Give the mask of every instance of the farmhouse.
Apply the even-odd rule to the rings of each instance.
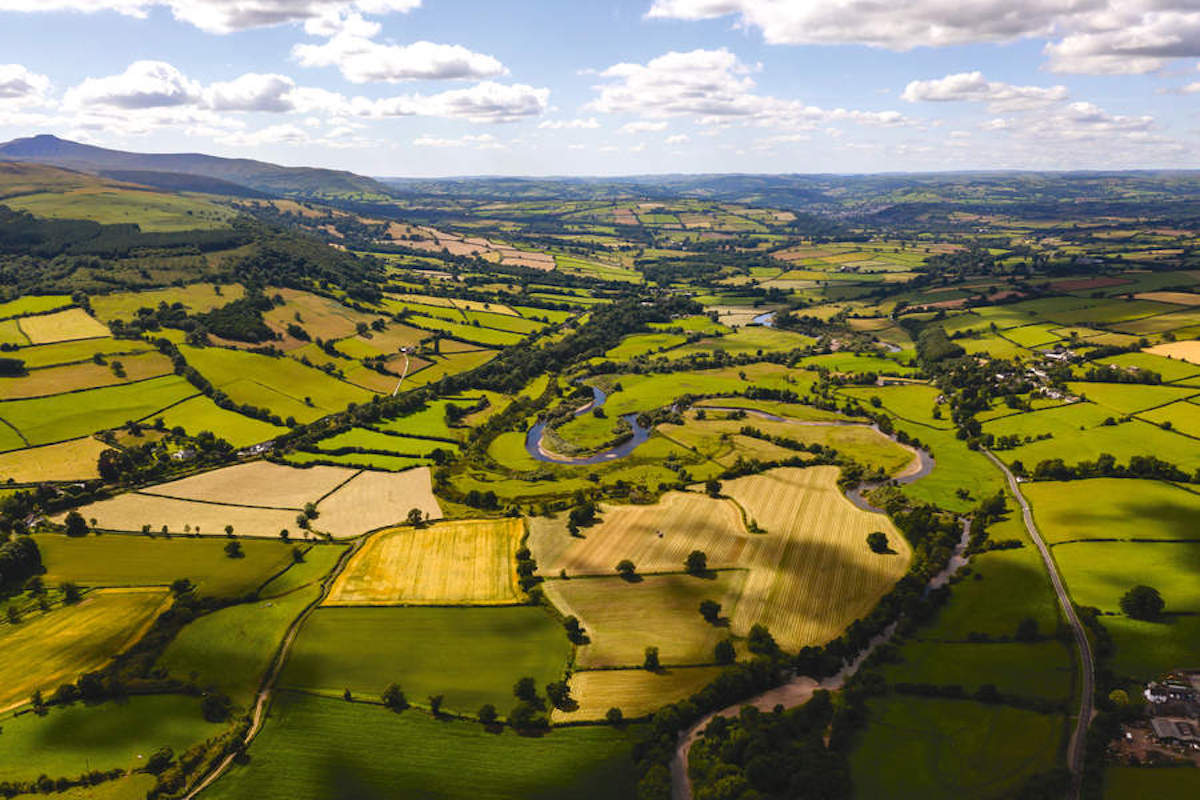
[[[1160,743],[1171,744],[1190,745],[1194,747],[1200,747],[1200,731],[1195,720],[1160,717],[1153,717],[1150,722],[1155,737]]]

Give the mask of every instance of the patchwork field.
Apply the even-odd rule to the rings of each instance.
[[[1193,340],[1160,343],[1149,348],[1145,351],[1152,354],[1182,360],[1194,364],[1200,364],[1200,340]]]
[[[602,720],[609,708],[620,708],[625,718],[634,719],[650,714],[664,705],[686,699],[713,681],[721,672],[721,667],[669,668],[654,673],[643,669],[599,670],[585,670],[573,672],[570,681],[571,694],[578,707],[569,711],[555,709],[551,714],[553,723]]]
[[[301,509],[305,503],[313,502],[329,494],[356,474],[355,470],[324,466],[297,469],[265,461],[254,461],[208,472],[148,488],[143,493],[186,500],[193,500],[262,508],[289,509]]]
[[[450,604],[497,605],[514,604],[520,601],[513,556],[525,529],[519,517],[495,520],[460,520],[436,523],[426,528],[405,528],[377,533],[355,554],[336,580],[324,604],[332,606],[411,604]]]
[[[1200,495],[1164,482],[1144,480],[1101,478],[1066,482],[1030,482],[1023,485],[1022,491],[1032,506],[1039,529],[1048,542],[1054,543],[1080,539],[1137,539],[1184,540],[1197,538],[1196,520],[1200,518]]]
[[[111,365],[91,362],[32,370],[26,376],[0,378],[0,400],[38,397],[126,383],[131,383],[172,373],[171,361],[159,353],[145,353],[116,359],[122,366],[122,375],[118,376]]]
[[[62,607],[27,619],[18,625],[0,624],[0,646],[6,656],[0,663],[0,711],[26,703],[34,690],[48,692],[86,672],[97,669],[139,637],[160,611],[165,610],[166,589],[101,589],[88,593],[79,605]]]
[[[296,511],[231,505],[214,502],[181,500],[136,492],[130,492],[84,506],[79,511],[87,518],[97,520],[96,527],[102,530],[136,532],[148,524],[153,532],[159,532],[164,528],[172,534],[199,533],[206,535],[223,535],[227,525],[231,525],[237,535],[246,535],[275,537],[283,529],[296,530]]]
[[[0,453],[0,481],[12,480],[18,483],[35,483],[53,481],[86,480],[98,477],[97,461],[101,452],[110,446],[90,437],[85,437],[55,444]]]
[[[159,414],[155,414],[149,421],[153,423],[161,419],[168,430],[181,426],[187,434],[194,436],[208,430],[218,437],[227,441],[235,447],[243,447],[271,440],[284,433],[286,429],[218,407],[209,397],[197,396],[171,407]]]
[[[432,491],[430,470],[425,466],[397,473],[363,471],[319,502],[317,507],[321,516],[314,526],[336,538],[347,538],[403,521],[411,509],[419,508],[427,520],[438,520],[444,515]]]
[[[80,308],[71,308],[51,313],[20,318],[18,323],[22,331],[33,345],[37,345],[89,338],[106,337],[110,334],[108,328]]]

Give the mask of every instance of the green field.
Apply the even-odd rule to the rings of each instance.
[[[146,759],[162,746],[169,746],[179,755],[189,747],[222,732],[225,726],[206,722],[201,713],[199,698],[182,695],[154,695],[129,698],[92,707],[79,701],[71,706],[52,708],[45,717],[30,714],[0,719],[4,744],[0,751],[0,781],[35,780],[41,775],[74,778],[90,770],[133,769],[144,764]]]
[[[43,576],[49,585],[70,581],[87,586],[114,586],[167,585],[179,578],[188,578],[204,595],[233,596],[251,592],[292,564],[292,546],[268,540],[246,540],[241,543],[246,557],[231,560],[224,552],[224,543],[214,539],[164,538],[114,534],[73,538],[57,534],[42,534],[35,537],[48,572]]]
[[[150,421],[154,422],[161,418],[168,430],[181,426],[187,434],[194,436],[204,431],[208,431],[236,447],[243,447],[270,440],[284,433],[286,429],[218,407],[209,397],[197,396],[171,407],[162,413],[154,415]]]
[[[993,684],[1002,693],[1064,701],[1071,698],[1074,663],[1072,652],[1061,642],[1052,639],[1038,643],[947,643],[932,641],[909,642],[900,648],[901,663],[887,666],[881,671],[890,684],[904,682],[962,686],[971,694],[984,684]],[[1052,628],[1040,632],[1049,637],[1055,633]]]
[[[549,800],[566,797],[582,800],[626,800],[635,794],[636,777],[629,752],[642,731],[635,726],[621,731],[606,727],[559,729],[541,738],[489,733],[476,723],[435,720],[412,710],[398,715],[377,706],[345,702],[341,700],[285,693],[276,700],[266,727],[250,749],[251,765],[236,768],[204,795],[217,800],[325,800],[336,797],[448,800]]]
[[[1165,482],[1145,480],[1101,478],[1066,482],[1033,482],[1024,484],[1022,491],[1033,507],[1035,519],[1044,538],[1051,543],[1080,539],[1193,539],[1197,537],[1196,521],[1200,512],[1200,495]]]
[[[1120,384],[1085,382],[1075,382],[1067,384],[1069,390],[1112,412],[1125,415],[1165,405],[1200,394],[1196,389],[1167,386],[1155,386],[1135,384]]]
[[[115,319],[132,320],[140,308],[157,309],[160,303],[171,305],[181,303],[193,313],[203,313],[237,300],[244,296],[244,288],[239,284],[221,284],[219,294],[212,283],[198,283],[183,287],[174,287],[136,292],[119,292],[91,297],[90,302],[94,315],[105,323]]]
[[[321,544],[306,548],[304,555],[304,561],[298,564],[294,564],[285,572],[279,575],[263,586],[258,594],[265,598],[275,598],[316,582],[332,571],[338,560],[346,550],[345,546],[336,544]]]
[[[893,696],[871,702],[871,723],[851,755],[851,774],[857,797],[927,800],[1007,797],[1033,775],[1055,767],[1064,727],[1062,718],[1003,706],[990,706],[969,701]]]
[[[1200,769],[1181,767],[1147,768],[1119,766],[1108,766],[1104,774],[1104,800],[1141,800],[1148,797],[1163,798],[1197,796],[1200,792]]]
[[[88,219],[104,224],[135,223],[144,232],[165,232],[221,228],[226,227],[233,214],[231,210],[194,198],[152,191],[121,189],[113,187],[64,193],[41,193],[5,198],[5,204],[13,208],[28,211],[36,216],[60,219]]]
[[[606,358],[619,361],[631,359],[643,355],[656,354],[660,351],[676,347],[686,342],[686,337],[678,334],[668,333],[647,333],[633,335],[625,338],[620,344],[605,353]]]
[[[0,320],[4,320],[27,315],[51,312],[72,305],[74,300],[68,295],[30,295],[0,304]]]
[[[33,369],[91,360],[95,354],[110,355],[126,355],[154,350],[150,343],[133,340],[118,340],[105,337],[91,339],[25,347],[19,351],[19,356],[29,369]]]
[[[341,695],[345,688],[374,701],[390,683],[398,683],[413,703],[426,704],[429,694],[444,694],[447,709],[473,714],[485,702],[493,703],[503,714],[515,704],[511,688],[521,676],[534,676],[539,687],[562,677],[571,647],[562,629],[543,609],[526,607],[466,608],[321,608],[304,625],[281,679],[282,686]]]

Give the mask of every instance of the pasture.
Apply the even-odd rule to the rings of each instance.
[[[425,705],[430,694],[444,694],[446,709],[473,715],[483,703],[493,703],[503,714],[516,703],[511,688],[520,677],[533,676],[540,690],[548,682],[561,679],[572,647],[560,625],[543,609],[525,606],[484,608],[320,608],[307,619],[294,646],[280,680],[280,686],[341,696],[344,688],[363,698],[375,701],[390,683],[398,683],[412,703]]]
[[[59,534],[39,534],[35,537],[47,570],[43,578],[49,586],[68,581],[87,586],[114,587],[151,585],[166,586],[180,578],[190,579],[200,594],[212,596],[239,596],[253,591],[292,564],[292,546],[278,541],[247,540],[242,542],[244,558],[229,559],[224,552],[224,543],[213,539],[173,538],[115,535],[91,536],[74,538]]]
[[[0,453],[0,481],[12,480],[18,483],[36,483],[54,481],[85,480],[99,477],[97,461],[101,452],[110,447],[91,436],[54,444]]]
[[[22,377],[0,377],[0,400],[40,397],[114,385],[131,383],[172,373],[171,361],[156,351],[116,359],[122,366],[123,375],[119,376],[109,364],[99,364],[88,362],[32,370]]]
[[[649,715],[665,705],[686,699],[713,681],[722,671],[721,667],[667,668],[654,673],[643,669],[597,670],[574,671],[569,682],[572,697],[578,706],[570,711],[555,709],[550,716],[554,724],[603,720],[609,708],[619,707],[627,720]]]
[[[108,328],[80,308],[71,308],[46,314],[19,318],[18,323],[22,331],[33,345],[37,345],[109,336]]]
[[[317,582],[330,573],[346,550],[346,545],[321,543],[304,548],[304,562],[296,563],[261,587],[259,595],[264,598],[275,598]]]
[[[1104,775],[1104,800],[1141,800],[1146,797],[1185,797],[1200,795],[1200,770],[1185,768],[1166,768],[1118,766],[1107,766]]]
[[[314,523],[314,527],[337,538],[348,538],[397,523],[405,519],[412,508],[420,509],[428,521],[442,518],[442,511],[432,491],[431,474],[428,467],[419,467],[398,473],[389,473],[364,470],[319,502],[317,508],[321,515]]]
[[[972,694],[983,684],[995,685],[999,691],[1027,697],[1034,696],[1054,700],[1069,700],[1072,695],[1072,680],[1075,667],[1072,651],[1061,642],[1049,639],[1038,643],[1007,642],[1003,643],[952,643],[933,641],[910,641],[900,648],[901,662],[885,666],[881,672],[889,683],[909,682],[942,685],[960,685]],[[1053,629],[1040,631],[1047,636],[1053,635]]]
[[[271,440],[284,433],[286,429],[218,407],[209,397],[198,395],[152,416],[151,423],[161,418],[168,431],[181,426],[188,435],[195,436],[204,431],[208,431],[238,448]]]
[[[19,624],[0,624],[0,648],[6,655],[0,663],[0,711],[25,704],[34,690],[51,691],[63,683],[74,681],[82,674],[99,668],[137,639],[166,606],[167,590],[156,589],[96,590],[88,593],[78,605],[62,607],[27,618]]]
[[[1080,605],[1097,607],[1103,611],[1119,613],[1119,601],[1122,595],[1135,585],[1144,584],[1158,588],[1166,604],[1165,613],[1200,613],[1200,543],[1192,542],[1076,542],[1054,546],[1054,557],[1059,564],[1073,599]]]
[[[106,323],[115,319],[132,320],[140,308],[156,309],[162,302],[169,306],[180,303],[193,314],[200,314],[242,298],[246,292],[240,284],[215,285],[208,283],[195,283],[180,287],[171,287],[133,292],[117,292],[89,297],[89,302],[95,316]]]
[[[37,216],[59,219],[88,219],[104,224],[137,224],[143,232],[167,232],[226,227],[233,214],[231,210],[200,199],[150,190],[127,188],[120,184],[103,184],[64,192],[45,192],[6,198],[6,205],[28,211]]]
[[[1043,536],[1051,544],[1080,539],[1135,539],[1188,540],[1197,538],[1196,520],[1200,517],[1200,495],[1165,482],[1147,480],[1098,478],[1064,482],[1031,482],[1023,485],[1022,492],[1033,507],[1035,519]]]
[[[436,523],[426,528],[403,528],[375,533],[353,557],[335,581],[324,605],[458,604],[489,605],[515,604],[520,601],[513,555],[524,532],[524,525],[518,517],[493,520],[460,520]]]
[[[88,361],[98,354],[106,357],[115,356],[122,361],[127,356],[137,353],[151,352],[153,348],[146,342],[130,340],[118,340],[108,337],[25,347],[20,350],[19,356],[25,363],[28,369],[33,369]]]
[[[0,320],[4,320],[28,315],[43,314],[72,305],[73,301],[70,295],[27,295],[16,299],[0,303]]]
[[[583,800],[624,800],[635,795],[637,778],[629,752],[643,732],[635,726],[620,731],[605,726],[557,730],[544,737],[522,737],[510,732],[489,733],[476,723],[434,720],[422,714],[408,712],[396,715],[380,707],[284,692],[275,699],[266,727],[250,749],[251,764],[236,767],[205,793],[214,800],[322,800],[354,787],[360,796],[392,796],[399,786],[412,796],[452,800],[550,800],[567,797]],[[399,753],[404,757],[380,757],[380,753]]]
[[[658,646],[662,665],[667,666],[714,663],[713,649],[718,642],[729,636],[729,627],[708,623],[698,612],[699,603],[707,598],[719,602],[725,616],[734,616],[747,576],[745,570],[721,570],[702,577],[685,574],[644,575],[640,580],[630,581],[618,576],[550,580],[542,585],[546,595],[564,614],[578,616],[590,640],[577,652],[577,663],[581,668],[640,667],[646,646]]]

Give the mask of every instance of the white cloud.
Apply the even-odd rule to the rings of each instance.
[[[1030,38],[1052,38],[1046,49],[1051,70],[1084,73],[1143,73],[1159,69],[1168,59],[1200,56],[1200,7],[1195,0],[936,0],[883,3],[876,0],[654,0],[647,17],[698,20],[737,15],[741,27],[759,29],[770,44],[858,44],[905,52],[916,47],[938,47],[985,42],[1007,42]]]
[[[489,133],[479,135],[466,135],[456,138],[444,138],[425,135],[413,140],[413,145],[421,147],[446,148],[470,148],[478,150],[489,150],[502,149],[506,147]]]
[[[687,143],[691,138],[685,134],[677,134],[669,136],[665,140],[666,145],[677,145]]]
[[[580,118],[568,120],[547,120],[538,124],[539,129],[559,130],[564,129],[597,129],[601,126],[594,116],[586,119]]]
[[[901,97],[909,102],[984,102],[993,111],[1023,110],[1044,107],[1067,99],[1068,93],[1066,87],[1059,85],[1051,87],[1021,86],[986,80],[980,71],[952,74],[939,79],[913,81],[908,84]]]
[[[105,106],[117,109],[134,110],[156,108],[193,106],[202,102],[203,92],[200,84],[189,79],[171,64],[159,61],[138,61],[132,63],[122,74],[98,78],[87,78],[81,84],[68,90],[64,99],[66,107],[76,109],[97,106]]]
[[[0,64],[0,104],[7,109],[13,109],[19,106],[34,105],[44,102],[50,87],[50,81],[48,77],[33,72],[20,64]]]
[[[286,76],[275,74],[247,73],[231,81],[214,83],[206,91],[207,104],[216,111],[287,112],[296,110],[291,94],[296,88],[294,81]]]
[[[597,86],[598,96],[586,107],[602,113],[631,114],[646,118],[693,116],[703,125],[726,125],[736,122],[766,126],[810,127],[827,121],[848,121],[868,125],[893,125],[907,123],[906,119],[896,111],[870,112],[841,109],[823,109],[796,101],[754,94],[755,82],[750,76],[754,69],[744,64],[727,49],[709,50],[698,49],[686,53],[669,52],[644,64],[620,63],[598,73],[606,82]]]
[[[291,53],[301,65],[309,67],[336,66],[345,78],[353,83],[394,82],[413,80],[475,79],[496,77],[507,73],[507,69],[494,57],[474,52],[462,46],[420,41],[405,45],[381,44],[369,38],[378,33],[379,25],[365,22],[357,14],[338,21],[341,26],[323,44],[297,44]],[[306,26],[308,30],[331,30],[329,20],[322,20],[317,24]]]
[[[668,123],[664,122],[638,121],[625,124],[620,128],[620,132],[626,134],[632,134],[650,132],[658,132],[666,130]]]
[[[39,12],[58,12],[65,11],[91,13],[105,10],[143,19],[153,7],[165,7],[171,10],[175,18],[211,33],[223,34],[253,28],[324,19],[353,12],[380,14],[409,11],[420,6],[422,0],[0,0],[0,11]]]

